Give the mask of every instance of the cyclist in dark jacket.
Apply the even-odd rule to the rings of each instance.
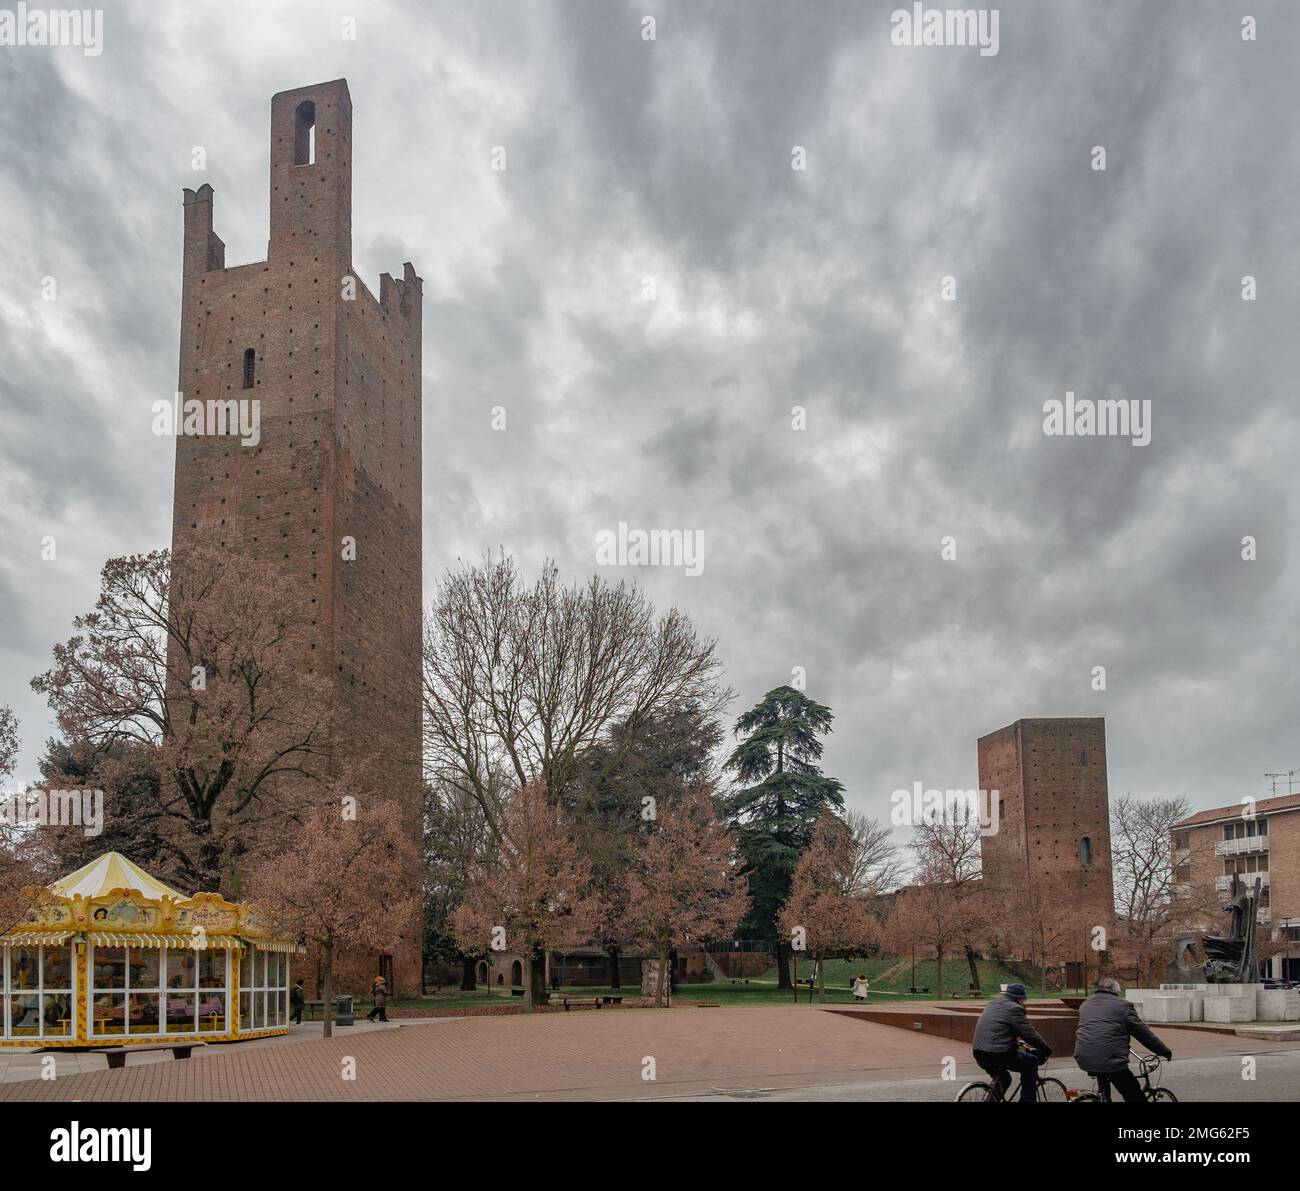
[[[974,1057],[981,1068],[994,1077],[1000,1091],[1004,1096],[1011,1082],[1010,1070],[1015,1070],[1021,1073],[1020,1103],[1032,1103],[1036,1101],[1037,1071],[1039,1066],[1051,1053],[1051,1049],[1029,1022],[1024,1006],[1027,994],[1024,984],[1008,984],[1005,994],[990,1001],[981,1015],[972,1042]],[[1032,1049],[1028,1053],[1017,1046],[1021,1039]]]
[[[1134,1038],[1151,1051],[1167,1059],[1172,1059],[1172,1052],[1141,1019],[1134,1004],[1120,996],[1120,983],[1110,977],[1097,981],[1096,990],[1080,1008],[1074,1055],[1076,1063],[1087,1073],[1097,1078],[1102,1095],[1108,1096],[1111,1084],[1118,1089],[1126,1102],[1146,1103],[1146,1097],[1138,1080],[1129,1067],[1130,1038]]]

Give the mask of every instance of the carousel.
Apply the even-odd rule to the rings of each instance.
[[[221,1043],[289,1032],[289,957],[305,950],[293,940],[261,928],[251,905],[230,903],[212,892],[188,896],[158,881],[122,855],[109,852],[37,894],[24,918],[0,937],[0,1047],[77,1047],[169,1041],[183,1035]]]

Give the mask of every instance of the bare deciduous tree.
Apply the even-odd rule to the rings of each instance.
[[[619,724],[633,740],[643,720],[691,702],[716,712],[731,694],[716,685],[720,666],[712,642],[700,639],[686,615],[674,608],[657,617],[644,593],[622,582],[612,586],[595,575],[586,584],[562,585],[556,566],[548,561],[534,584],[525,582],[513,559],[503,554],[448,573],[440,583],[425,620],[423,685],[426,729],[426,762],[431,775],[466,791],[479,802],[495,834],[500,835],[504,802],[510,791],[538,781],[557,799],[576,775],[580,757]]]
[[[1190,804],[1182,797],[1141,799],[1130,793],[1116,799],[1111,808],[1111,848],[1118,934],[1134,953],[1139,980],[1164,978],[1161,962],[1171,958],[1171,945],[1176,934],[1195,931],[1218,911],[1220,899],[1213,884],[1213,844],[1200,844],[1203,854],[1186,857],[1187,874],[1180,880],[1174,854],[1172,828],[1191,813]]]
[[[324,684],[301,666],[310,639],[308,598],[277,568],[206,547],[186,552],[183,566],[174,566],[168,550],[109,560],[102,569],[100,594],[94,610],[73,620],[77,634],[54,648],[55,666],[32,681],[33,688],[46,696],[66,737],[111,756],[120,744],[137,744],[156,751],[160,778],[161,836],[175,856],[179,878],[195,890],[229,888],[234,857],[282,839],[287,823],[298,818],[311,779],[323,772],[326,732]]]
[[[424,795],[423,853],[425,888],[424,958],[460,963],[462,969],[461,990],[470,991],[476,988],[475,963],[487,950],[486,942],[473,952],[463,950],[458,943],[452,925],[452,914],[463,899],[471,875],[490,858],[490,850],[496,846],[481,808],[475,799],[460,788],[436,781],[425,784]]]
[[[696,785],[685,788],[679,798],[660,810],[644,839],[627,879],[626,926],[630,937],[652,949],[658,960],[658,980],[655,993],[655,1006],[662,1006],[667,989],[669,956],[672,948],[687,944],[701,945],[732,933],[749,906],[747,883],[740,871],[735,838],[717,815],[707,786]]]
[[[33,833],[12,822],[6,816],[0,819],[0,932],[7,930],[23,916],[33,903],[32,893],[47,875],[43,869]],[[8,706],[0,705],[0,780],[12,775],[19,744],[16,717]]]
[[[12,774],[19,745],[18,730],[18,722],[11,708],[6,705],[0,705],[0,778],[5,778]]]
[[[305,937],[321,947],[324,970],[324,1037],[332,1036],[334,961],[337,949],[347,947],[393,950],[401,943],[403,927],[419,914],[418,852],[410,838],[399,802],[355,797],[355,790],[366,783],[340,777],[329,785],[326,799],[306,812],[304,827],[284,852],[255,861],[249,875],[250,894],[270,925]],[[356,808],[351,817],[343,812],[345,801]]]
[[[852,846],[850,884],[855,891],[870,895],[879,895],[896,888],[905,877],[905,866],[900,854],[898,845],[893,839],[891,829],[863,812],[847,808],[842,814],[842,820],[849,830]]]
[[[809,847],[804,851],[794,872],[790,895],[779,921],[788,938],[802,930],[802,946],[812,954],[817,968],[820,1001],[825,1002],[825,960],[832,955],[860,954],[881,936],[880,926],[872,912],[872,897],[880,891],[872,883],[877,871],[861,863],[862,835],[855,835],[849,823],[827,808],[820,814]],[[878,830],[878,824],[852,811],[858,821],[860,831],[867,827]],[[874,831],[865,831],[866,839],[874,838]]]
[[[973,900],[953,884],[935,883],[909,886],[899,891],[893,911],[886,920],[885,935],[889,949],[900,955],[911,949],[935,957],[937,964],[937,995],[943,996],[943,960],[970,935],[976,913]]]
[[[460,949],[472,955],[489,949],[514,951],[524,957],[528,973],[527,1011],[542,1001],[546,951],[583,945],[596,934],[601,916],[600,900],[590,895],[591,871],[571,838],[571,827],[561,806],[549,799],[541,783],[532,783],[517,791],[502,814],[499,846],[492,850],[488,860],[472,867],[462,902],[450,917]]]
[[[944,886],[949,889],[953,899],[966,904],[959,920],[965,928],[960,941],[968,965],[971,989],[979,989],[980,981],[977,960],[983,941],[983,925],[986,919],[980,908],[990,895],[981,880],[981,860],[979,824],[972,818],[928,822],[924,821],[917,825],[911,847],[915,858],[915,879],[919,884]]]

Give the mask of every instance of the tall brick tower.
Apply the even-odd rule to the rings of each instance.
[[[978,740],[980,789],[1000,792],[999,830],[981,841],[984,878],[993,888],[1045,888],[1061,901],[1062,908],[1083,910],[1091,923],[1109,926],[1114,914],[1104,718],[1025,718]]]
[[[177,436],[172,549],[214,532],[229,550],[276,562],[312,588],[315,640],[301,664],[330,679],[330,745],[340,763],[378,756],[384,794],[400,797],[418,834],[421,773],[421,280],[407,262],[401,280],[382,274],[377,301],[351,270],[352,107],[347,83],[342,79],[276,94],[271,103],[270,236],[266,260],[226,269],[223,243],[214,232],[212,186],[184,191],[184,261],[178,387],[188,399],[256,399],[260,409],[260,443],[246,446],[233,437]],[[359,988],[364,975],[387,969],[392,991],[419,991],[421,930],[414,921],[398,955],[345,957],[340,966],[342,989]],[[301,973],[313,984],[317,965],[313,957]],[[351,560],[344,539],[356,543]]]

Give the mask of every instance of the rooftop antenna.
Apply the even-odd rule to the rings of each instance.
[[[1284,777],[1287,779],[1288,787],[1288,795],[1294,792],[1295,779],[1295,774],[1300,770],[1294,770],[1283,772],[1267,773],[1264,775],[1267,779],[1271,779],[1272,791],[1272,796],[1276,797],[1278,793],[1278,780]]]

